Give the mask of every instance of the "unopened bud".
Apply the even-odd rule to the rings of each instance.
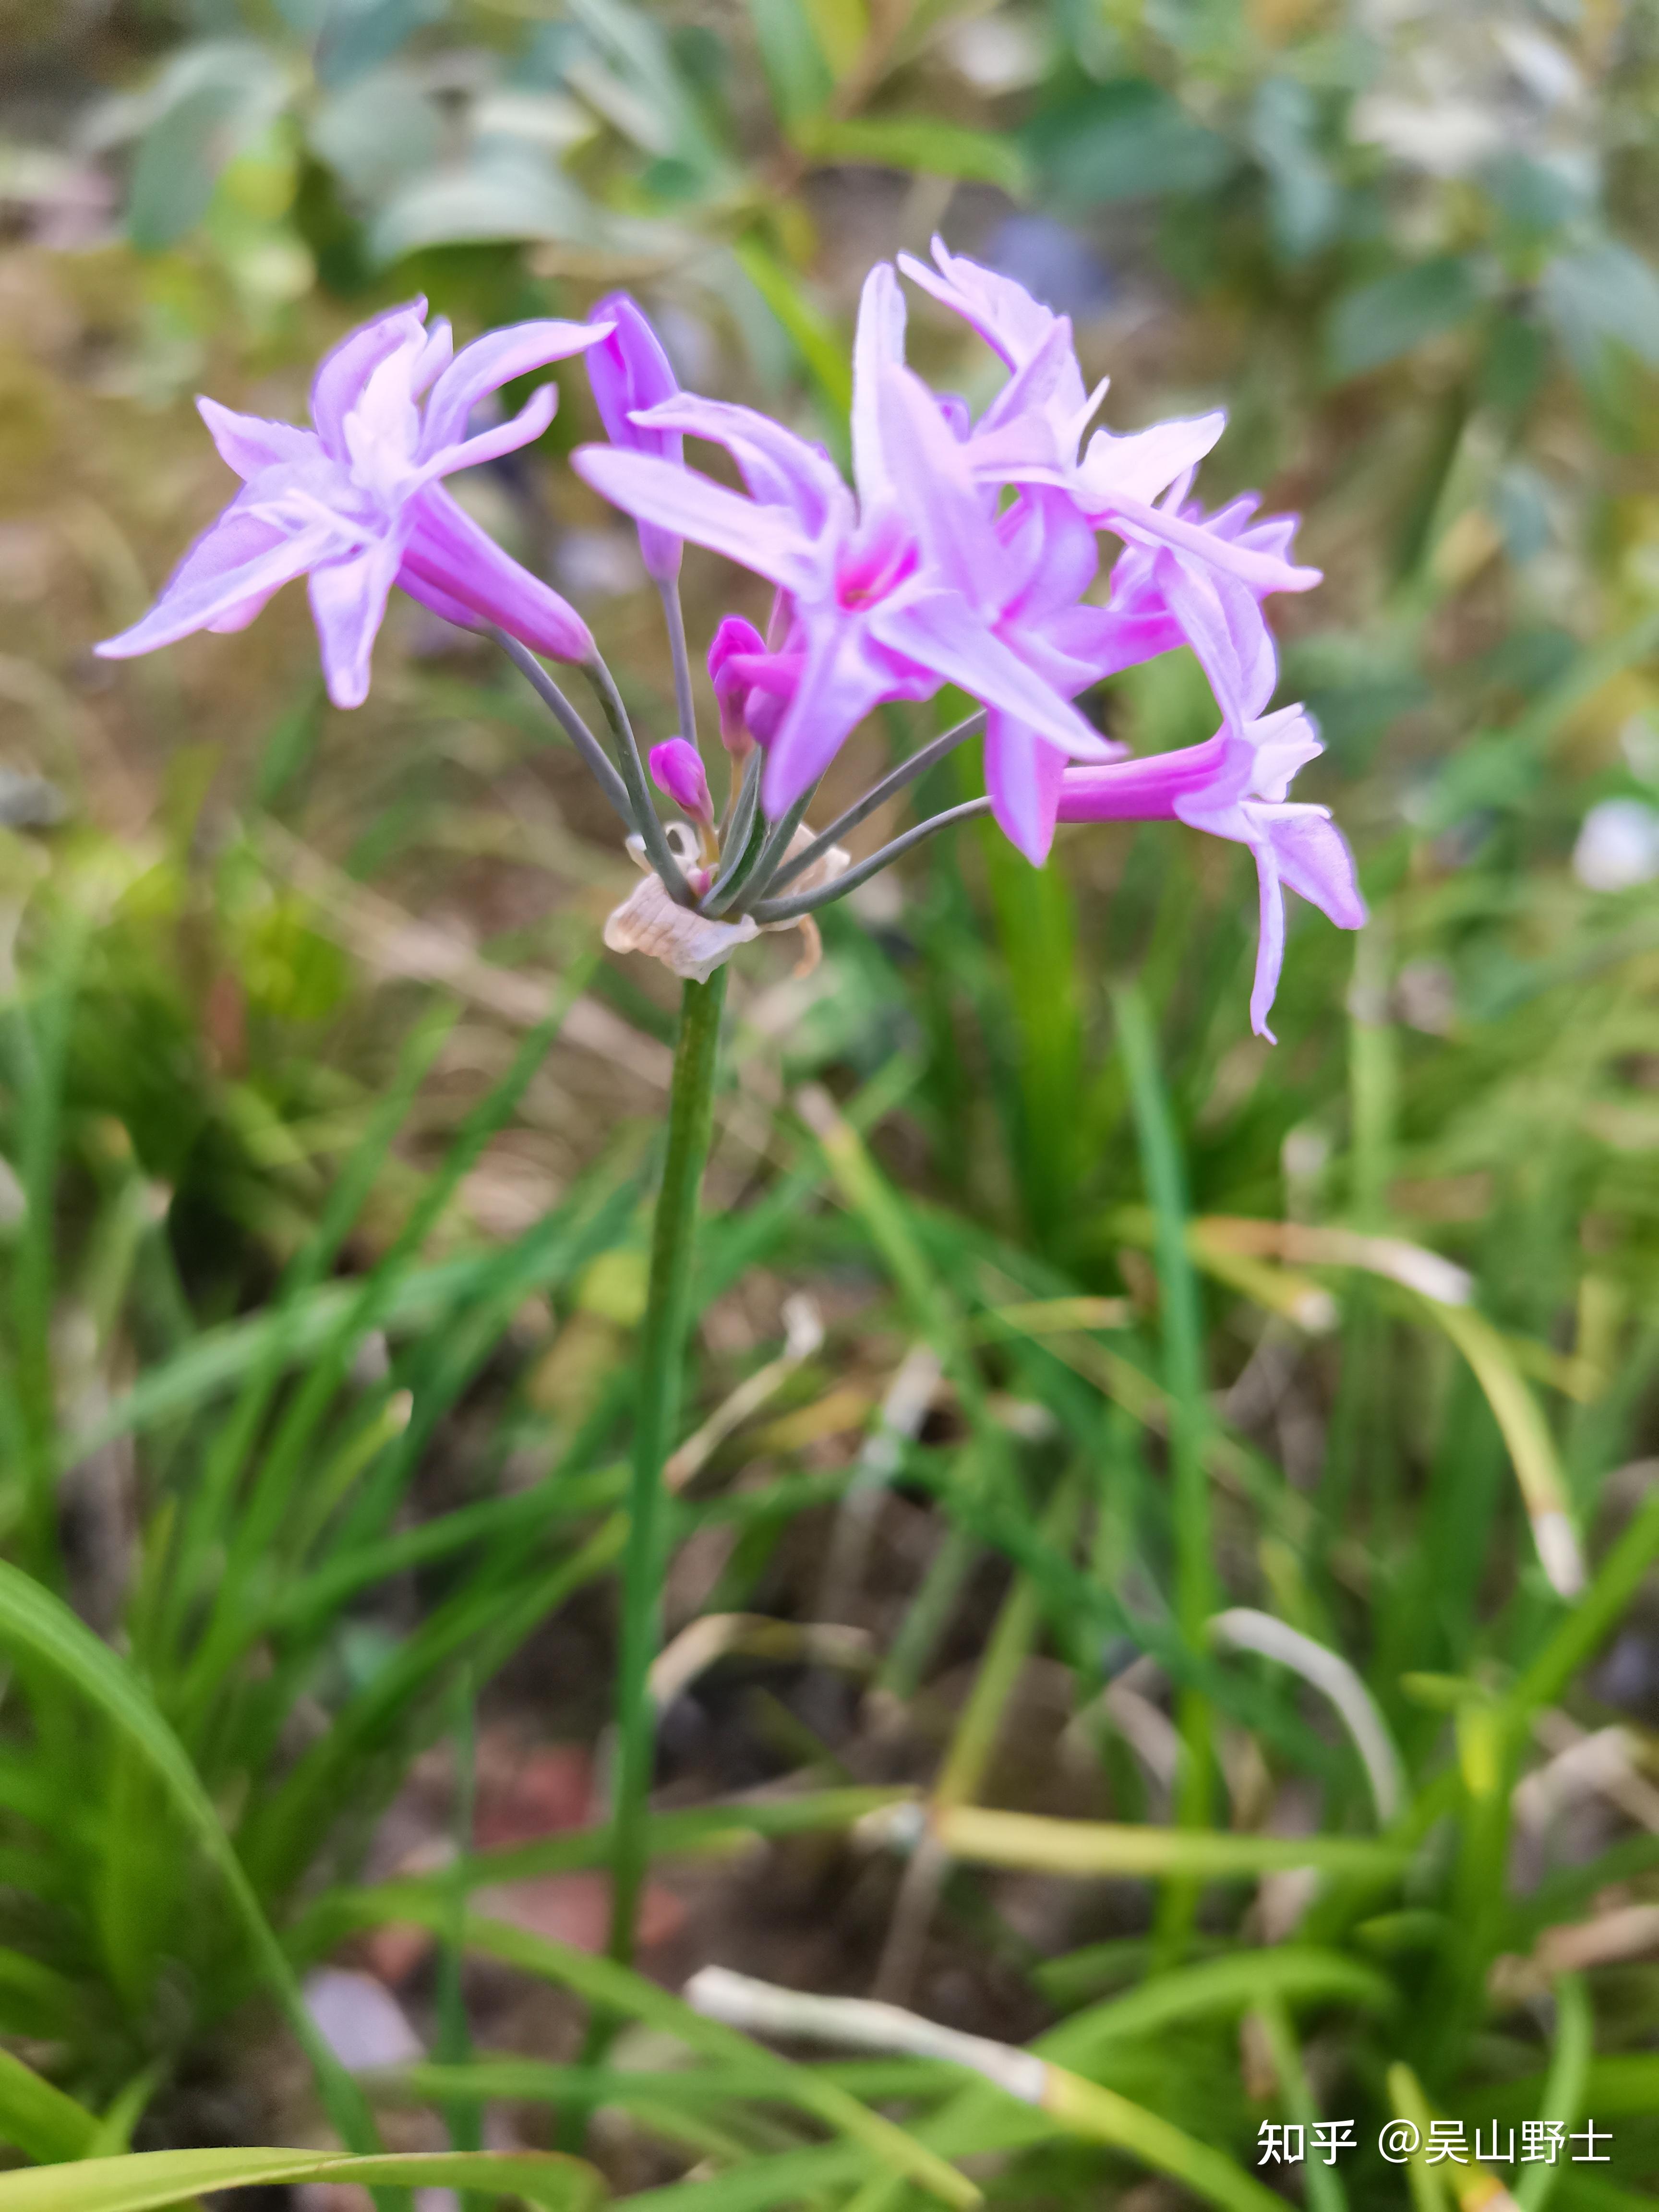
[[[713,805],[706,772],[696,747],[682,737],[677,736],[651,749],[648,758],[651,775],[659,789],[693,819],[706,824],[713,821]]]

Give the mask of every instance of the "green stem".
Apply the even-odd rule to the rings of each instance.
[[[897,836],[826,885],[793,897],[763,897],[755,901],[750,909],[758,921],[768,924],[797,919],[843,897],[940,830],[989,812],[990,799],[981,796],[930,817]]]
[[[686,982],[671,1092],[666,1153],[654,1220],[647,1303],[643,1331],[627,1541],[623,1573],[623,1614],[617,1690],[617,1744],[611,1957],[622,1964],[630,1963],[647,1858],[647,1816],[655,1735],[648,1675],[659,1644],[665,1522],[662,1469],[675,1440],[689,1321],[690,1273],[700,1187],[711,1139],[714,1090],[726,970],[720,969],[707,983]]]
[[[650,790],[633,729],[619,690],[606,664],[596,651],[583,665],[609,722],[617,749],[623,781],[648,859],[677,905],[690,906],[693,902],[684,875],[669,845]]]
[[[669,638],[674,675],[678,733],[695,748],[698,745],[694,688],[678,575],[657,582]]]
[[[769,889],[776,893],[866,818],[910,783],[923,775],[967,738],[981,734],[987,716],[981,709],[905,758],[839,816],[793,859],[786,860],[775,872]]]

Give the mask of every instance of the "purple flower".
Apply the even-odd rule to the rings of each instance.
[[[682,737],[676,736],[652,748],[647,757],[650,774],[659,789],[694,819],[707,825],[713,821],[713,805],[705,769],[696,746]]]
[[[800,656],[771,652],[758,630],[744,617],[728,614],[719,623],[708,653],[708,670],[719,707],[721,741],[736,759],[744,759],[756,744],[769,744],[775,734],[799,683]]]
[[[775,818],[816,782],[851,729],[881,700],[927,697],[953,682],[1078,758],[1107,758],[1104,742],[1042,676],[1043,639],[1023,634],[1019,612],[998,599],[1002,553],[984,502],[933,397],[902,366],[903,306],[891,268],[880,264],[866,281],[855,343],[853,428],[856,501],[823,450],[749,409],[684,394],[647,411],[643,426],[698,435],[726,447],[750,495],[747,497],[661,458],[608,447],[582,447],[572,459],[579,474],[624,511],[718,551],[770,580],[787,599],[784,654],[799,657],[799,677],[769,750],[762,796]]]
[[[1351,854],[1325,807],[1287,802],[1288,786],[1299,769],[1322,750],[1312,719],[1294,705],[1250,724],[1241,732],[1227,725],[1207,742],[1170,753],[1109,764],[1066,769],[1057,803],[1060,820],[1069,822],[1176,818],[1208,833],[1249,846],[1256,861],[1260,884],[1261,931],[1250,1010],[1253,1030],[1272,1041],[1267,1022],[1282,964],[1285,940],[1283,890],[1286,886],[1316,906],[1339,927],[1358,928],[1367,918]]]
[[[198,404],[222,456],[243,480],[243,489],[185,556],[154,606],[135,626],[95,648],[109,659],[142,654],[201,630],[234,631],[250,623],[280,586],[306,573],[329,695],[337,707],[357,707],[368,694],[371,652],[393,582],[448,619],[470,628],[493,623],[551,657],[581,661],[593,648],[586,625],[564,600],[504,553],[453,499],[438,479],[521,447],[544,431],[557,403],[556,386],[541,386],[518,416],[468,438],[467,419],[478,402],[519,376],[600,342],[606,329],[558,321],[530,322],[489,333],[453,356],[447,322],[424,328],[425,301],[415,301],[359,327],[324,358],[311,387],[313,430],[237,414],[204,397]]]
[[[1017,283],[951,254],[935,239],[933,268],[902,255],[899,265],[913,281],[970,324],[1010,368],[1009,379],[963,440],[974,476],[992,485],[1047,483],[1066,493],[1086,522],[1123,538],[1141,615],[1168,617],[1158,649],[1188,641],[1206,667],[1224,714],[1240,724],[1265,708],[1276,672],[1261,601],[1272,591],[1310,589],[1320,580],[1320,571],[1292,563],[1288,552],[1296,520],[1287,517],[1248,526],[1255,503],[1239,501],[1212,518],[1185,501],[1192,473],[1219,438],[1226,419],[1222,412],[1169,422],[1124,436],[1097,429],[1079,455],[1079,441],[1107,386],[1085,393],[1068,322],[1034,300]]]
[[[635,418],[637,413],[675,397],[679,389],[666,354],[644,313],[627,293],[610,294],[594,307],[590,321],[610,325],[609,335],[587,352],[586,363],[591,386],[607,435],[613,445],[661,457],[678,465],[683,457],[683,441],[679,433],[644,428]],[[665,582],[678,575],[681,556],[681,538],[646,521],[638,523],[638,538],[644,565],[653,580]]]

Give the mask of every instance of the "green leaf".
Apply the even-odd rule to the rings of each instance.
[[[748,9],[774,106],[781,123],[790,131],[825,106],[835,86],[831,70],[800,0],[747,0]]]
[[[712,2060],[764,2068],[769,2074],[774,2096],[815,2116],[945,2203],[966,2207],[979,2202],[978,2191],[950,2165],[898,2125],[872,2111],[818,2072],[769,2052],[736,2029],[699,2014],[683,2000],[629,1968],[492,1918],[468,1917],[463,1932],[466,1948],[574,1990],[597,2009],[637,2020]],[[395,1916],[445,1932],[452,1909],[449,1900],[439,1897],[416,1911],[400,1905]]]
[[[391,59],[419,29],[442,18],[447,11],[447,0],[356,0],[356,3],[331,7],[315,52],[319,82],[329,87],[343,86]]]
[[[290,1954],[304,1960],[321,1955],[355,1930],[437,1910],[447,1894],[556,1874],[607,1867],[612,1854],[613,1830],[609,1822],[521,1844],[473,1853],[434,1875],[400,1877],[365,1889],[335,1889],[321,1899],[289,1936]],[[744,1850],[754,1838],[847,1831],[868,1814],[907,1800],[908,1792],[895,1789],[852,1788],[805,1793],[780,1800],[720,1804],[653,1814],[649,1826],[652,1857],[726,1855]]]
[[[142,251],[162,250],[189,233],[205,214],[224,167],[281,110],[288,88],[269,52],[248,40],[219,40],[188,46],[164,70],[144,102],[147,125],[138,145],[129,185],[127,229],[133,244]]]
[[[1540,299],[1571,361],[1581,376],[1594,377],[1601,367],[1605,349],[1610,342],[1627,347],[1649,366],[1659,365],[1659,278],[1648,261],[1628,246],[1609,240],[1589,249],[1558,257],[1545,270],[1540,286]]]
[[[368,230],[370,256],[381,265],[430,246],[504,241],[592,241],[595,228],[593,213],[580,191],[549,163],[532,154],[506,148],[464,165],[436,167],[411,179],[380,208]]]
[[[100,2125],[94,2116],[40,2075],[12,2053],[0,2046],[0,2139],[41,2162],[81,2160],[97,2138]]]
[[[346,2180],[372,2187],[432,2187],[520,2197],[551,2212],[584,2212],[603,2202],[605,2188],[597,2172],[583,2161],[552,2153],[360,2155],[268,2148],[215,2148],[142,2153],[46,2166],[0,2176],[0,2212],[143,2212],[208,2191],[286,2183]]]
[[[1073,207],[1206,190],[1219,182],[1234,165],[1235,155],[1221,137],[1192,120],[1170,94],[1147,79],[1127,77],[1108,81],[1079,97],[1036,117],[1024,135],[1029,158],[1059,203]]]
[[[1376,368],[1466,320],[1480,304],[1480,294],[1470,258],[1446,254],[1392,274],[1346,294],[1336,302],[1328,328],[1328,348],[1333,370],[1338,377],[1353,376]]]
[[[1013,139],[927,115],[895,115],[842,120],[815,116],[799,124],[793,134],[801,151],[819,162],[873,166],[994,185],[1018,198],[1028,188],[1029,174],[1025,157]]]
[[[1316,143],[1316,115],[1314,97],[1308,87],[1292,77],[1267,78],[1257,89],[1249,123],[1251,144],[1268,178],[1270,221],[1275,245],[1285,259],[1296,262],[1317,250],[1331,235],[1340,217],[1340,197],[1335,182]]]
[[[682,76],[664,27],[647,11],[623,0],[569,0],[568,11],[625,86],[633,105],[648,115],[654,143],[647,149],[673,158],[704,184],[713,184],[730,167],[726,155],[712,137],[696,100]]]
[[[1285,1945],[1206,1961],[1152,1978],[1134,1989],[1080,2012],[1048,2033],[1042,2045],[1045,2054],[1072,2067],[1091,2063],[1103,2047],[1117,2040],[1154,2035],[1164,2028],[1200,2017],[1240,2014],[1270,1996],[1317,2004],[1349,2003],[1385,2012],[1395,2004],[1395,1991],[1383,1975],[1333,1950],[1309,1945]],[[1040,1971],[1045,1994],[1061,2002],[1090,1961],[1087,1952]]]
[[[844,341],[831,323],[807,297],[795,275],[761,239],[752,234],[737,241],[732,249],[735,259],[796,346],[833,423],[839,428],[851,415],[851,372]]]
[[[312,2063],[331,2116],[343,2134],[372,2146],[374,2134],[359,2092],[313,2023],[290,1968],[201,1781],[179,1742],[131,1671],[61,1601],[11,1565],[0,1561],[0,1645],[24,1656],[76,1692],[104,1715],[120,1742],[152,1771],[178,1819],[219,1873],[252,1949]]]

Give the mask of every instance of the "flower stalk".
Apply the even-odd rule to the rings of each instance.
[[[622,1965],[631,1962],[648,1856],[647,1818],[656,1730],[648,1677],[660,1643],[665,1515],[663,1469],[676,1441],[690,1320],[690,1285],[699,1196],[711,1139],[720,1029],[727,971],[722,966],[705,983],[686,982],[671,1089],[665,1155],[654,1217],[647,1306],[643,1327],[623,1584],[623,1610],[617,1698],[617,1737],[610,1955]]]

